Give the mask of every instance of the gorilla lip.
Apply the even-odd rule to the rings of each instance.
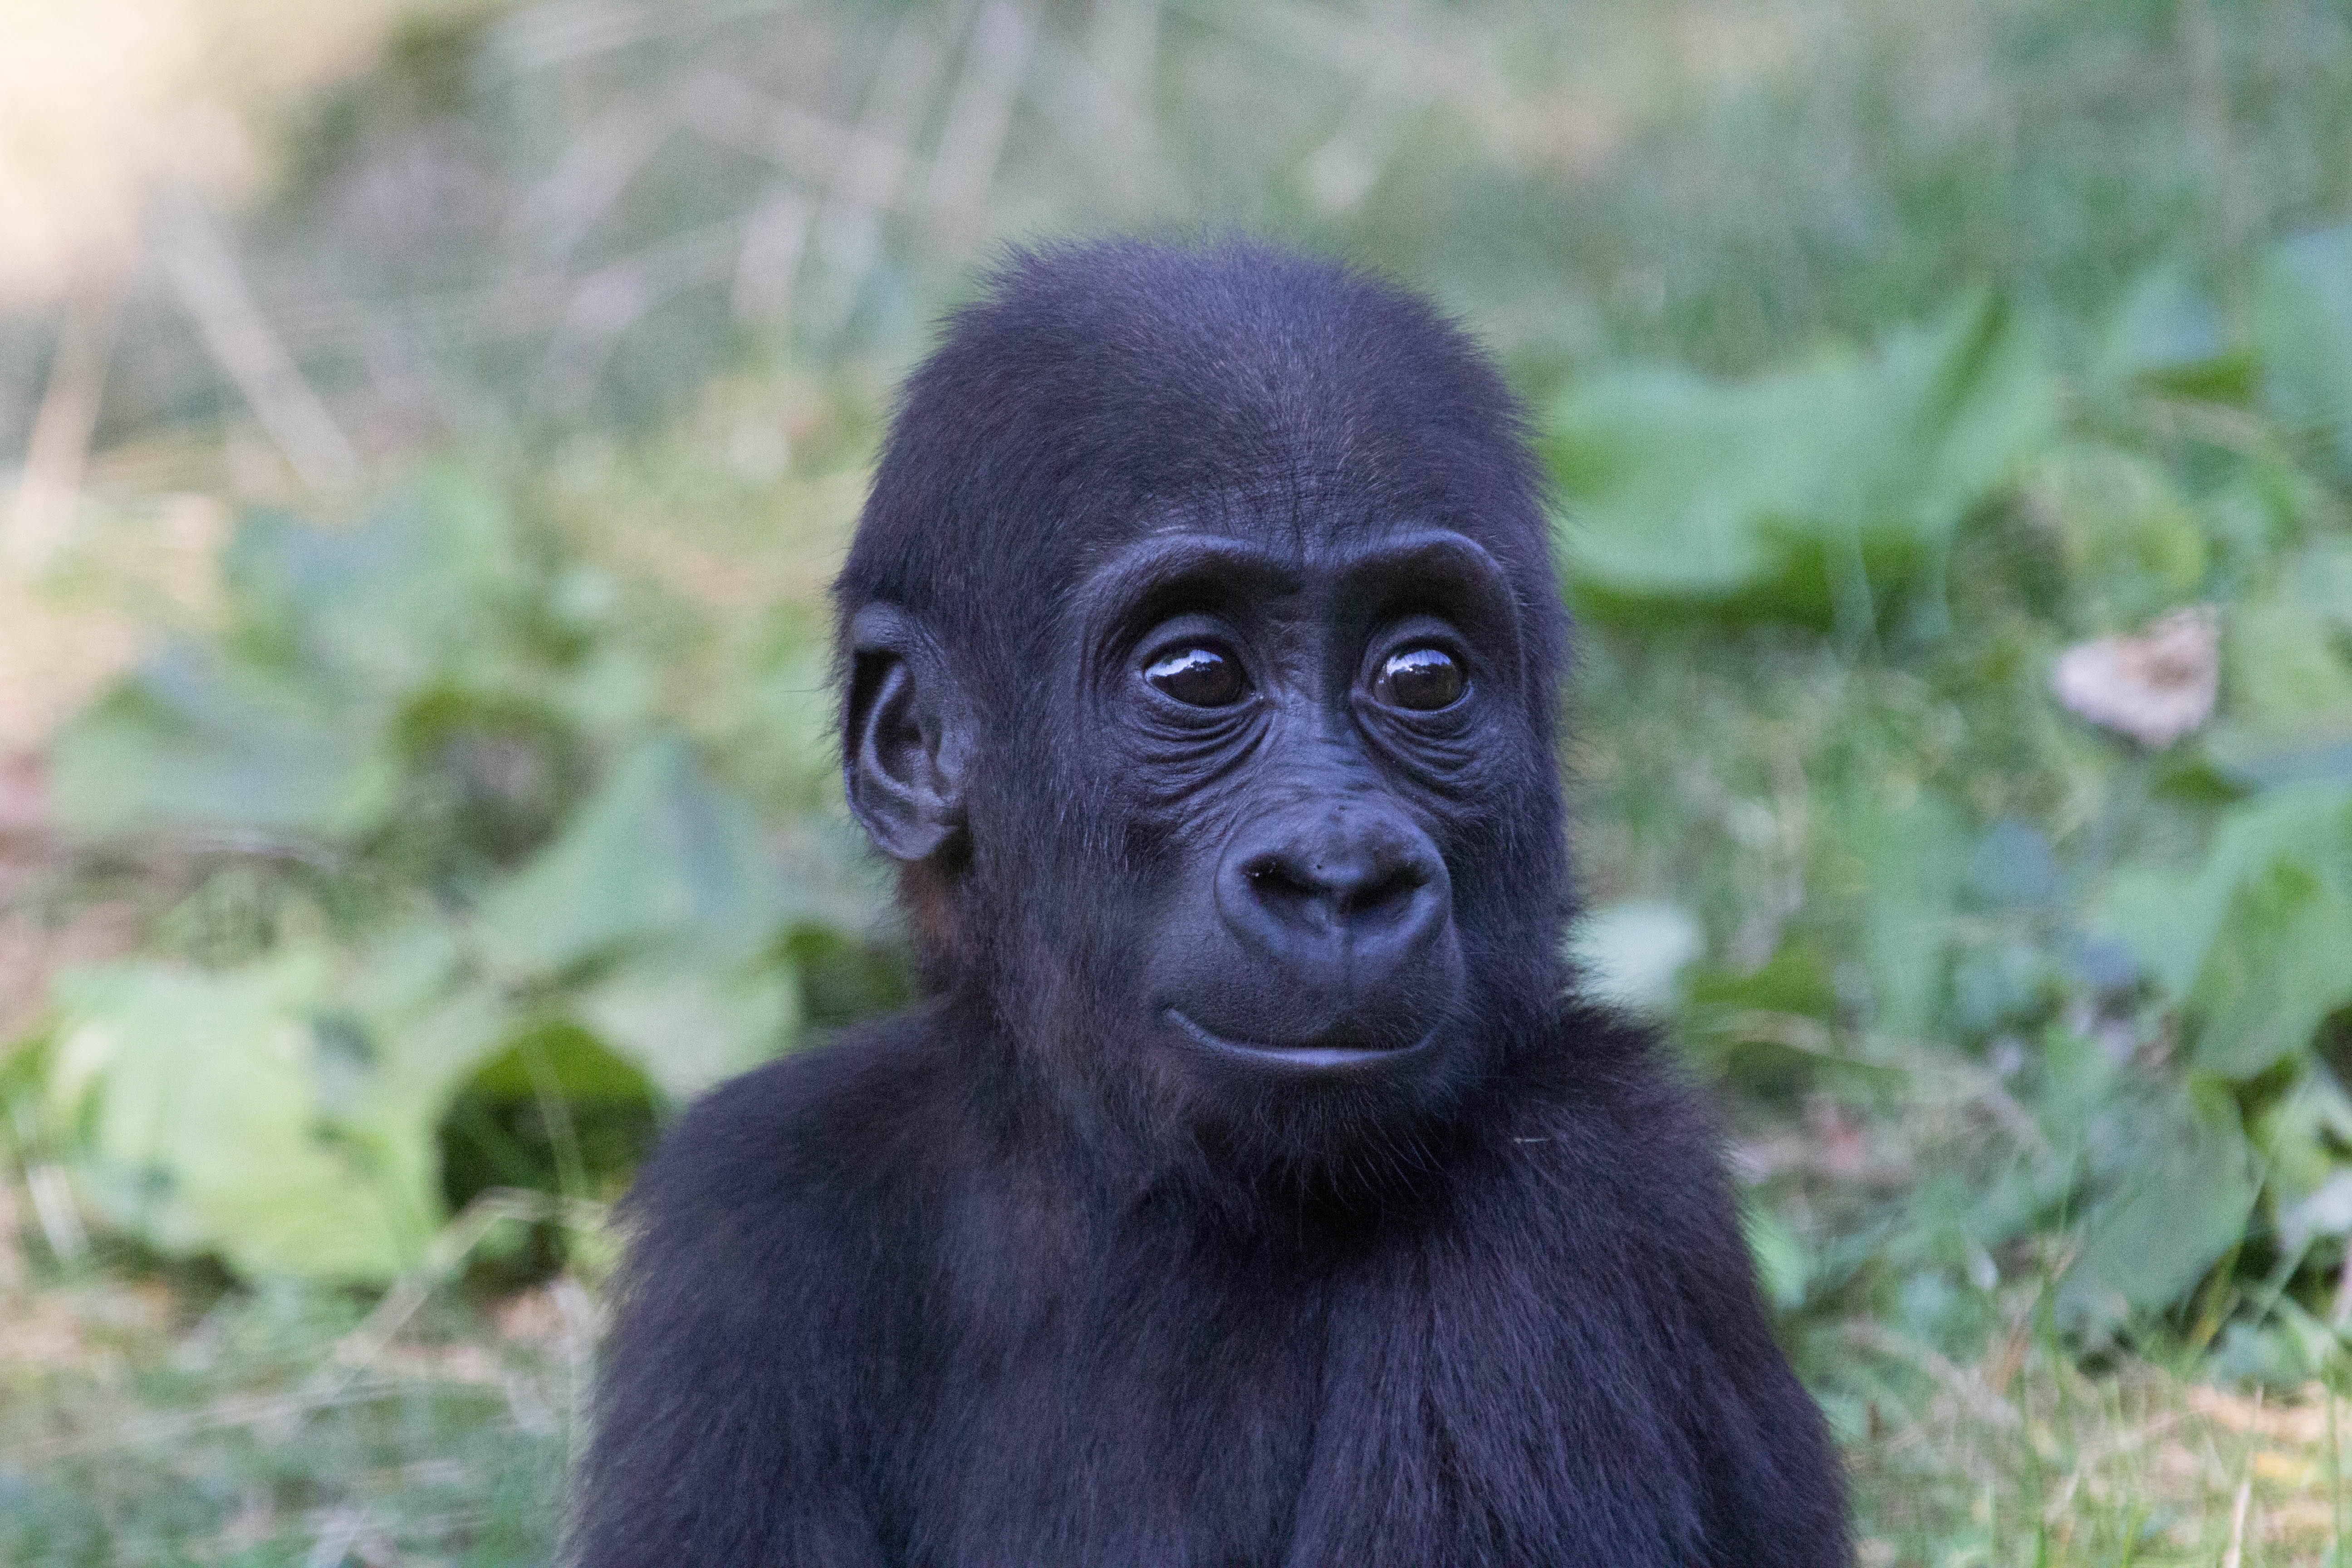
[[[1434,1031],[1401,1048],[1310,1045],[1287,1046],[1232,1039],[1208,1030],[1172,1005],[1161,1008],[1162,1015],[1195,1043],[1218,1054],[1280,1068],[1298,1069],[1340,1068],[1405,1057],[1424,1048],[1433,1037]]]

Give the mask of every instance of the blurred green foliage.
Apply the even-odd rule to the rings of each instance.
[[[2284,241],[2237,329],[2174,272],[2153,270],[2084,332],[2029,321],[1980,297],[1876,350],[1725,382],[1677,371],[1617,369],[1573,380],[1546,426],[1563,503],[1563,553],[1587,631],[1584,762],[1588,827],[1624,812],[1637,892],[1675,895],[1708,938],[1668,1005],[1757,1129],[1794,1114],[1831,1144],[1766,1137],[1757,1250],[1784,1308],[1878,1314],[1949,1354],[1973,1355],[2013,1317],[2021,1284],[2080,1349],[2154,1330],[2219,1348],[2232,1373],[2295,1381],[2331,1363],[2344,1321],[2352,1110],[2341,1080],[2352,1020],[2352,595],[2344,578],[2351,402],[2312,369],[2352,361],[2352,229]],[[2218,603],[2221,706],[2188,740],[2107,737],[2061,710],[2051,670],[2067,644]]]
[[[1587,595],[1747,608],[1750,613],[1838,624],[1863,637],[1877,620],[1876,598],[1946,571],[1953,534],[1969,513],[1985,502],[2029,450],[2048,444],[2055,417],[2054,384],[2030,339],[1994,300],[1966,303],[1932,331],[1898,334],[1868,358],[1832,353],[1805,367],[1726,384],[1676,370],[1625,369],[1580,383],[1551,420],[1551,464],[1572,504],[1564,555],[1571,581]]]
[[[106,961],[69,961],[0,1059],[0,1141],[53,1303],[77,1291],[62,1334],[28,1305],[0,1354],[0,1559],[53,1563],[546,1561],[584,1387],[587,1298],[560,1276],[524,1302],[573,1301],[562,1331],[492,1330],[448,1282],[504,1298],[557,1270],[593,1279],[610,1239],[588,1222],[688,1096],[769,1054],[901,1002],[912,983],[876,865],[838,805],[824,585],[848,536],[890,386],[1000,245],[1118,229],[1262,232],[1395,270],[1471,323],[1500,353],[1557,480],[1560,559],[1580,626],[1564,758],[1589,911],[1570,940],[1588,983],[1667,1024],[1691,1070],[1717,1092],[1766,1293],[1856,1463],[1869,1562],[2211,1563],[2248,1483],[2304,1491],[2231,1416],[2192,1483],[2146,1456],[2190,1428],[2129,1359],[2266,1385],[2343,1383],[2352,1315],[2352,24],[2339,0],[574,0],[419,5],[373,66],[280,106],[276,182],[235,222],[161,222],[118,300],[116,344],[79,524],[43,592],[94,595],[186,491],[235,503],[217,595],[153,616],[147,653],[43,757],[55,841],[0,861],[0,936],[108,911]],[[2068,710],[2053,689],[2068,649],[2156,626],[2210,624],[2211,716],[2140,742]],[[57,339],[49,320],[0,318],[0,453],[29,431]],[[207,224],[230,241],[223,314],[174,283]],[[108,1315],[165,1278],[183,1319],[119,1331]],[[372,479],[306,491],[347,467],[289,386],[310,391]]]
[[[2078,1352],[2180,1342],[2248,1377],[2300,1378],[2338,1345],[2352,1225],[2352,21],[2326,0],[1401,6],[1188,4],[486,5],[413,21],[373,70],[289,111],[283,183],[237,237],[247,285],[293,361],[393,477],[362,503],[242,507],[215,614],[178,632],[58,737],[47,764],[82,883],[147,890],[135,953],[62,975],[47,1019],[0,1070],[20,1159],[65,1164],[105,1221],[163,1251],[218,1256],[242,1274],[380,1282],[415,1267],[454,1211],[494,1185],[610,1196],[663,1117],[709,1082],[909,994],[882,885],[835,801],[823,582],[846,535],[890,381],[999,242],[1081,230],[1250,227],[1399,269],[1480,328],[1526,389],[1559,495],[1560,555],[1583,636],[1569,742],[1591,911],[1576,948],[1598,983],[1664,1016],[1727,1102],[1769,1290],[1850,1426],[1883,1394],[1828,1335],[1859,1313],[1939,1355],[1968,1356],[2030,1320]],[[2063,649],[2218,605],[2220,705],[2187,739],[2146,746],[2069,714],[2050,684]],[[183,301],[155,290],[122,305],[138,363],[109,390],[100,440],[132,450],[226,427],[232,458],[270,434]],[[509,1258],[522,1275],[552,1262],[551,1231]],[[8,326],[0,366],[47,352]]]
[[[167,646],[57,738],[50,758],[64,826],[90,844],[178,840],[217,861],[187,897],[197,946],[71,973],[58,983],[47,1077],[51,1121],[72,1131],[91,1197],[107,1216],[171,1252],[216,1251],[243,1272],[383,1280],[412,1265],[472,1184],[445,1181],[451,1169],[607,1194],[642,1151],[651,1114],[623,1118],[637,1133],[589,1156],[578,1124],[600,1107],[666,1108],[789,1047],[802,1025],[801,967],[863,937],[807,890],[856,873],[815,863],[847,847],[818,834],[793,857],[771,844],[751,803],[714,781],[602,618],[583,565],[528,537],[495,494],[455,469],[428,466],[356,526],[332,531],[257,512],[229,544],[226,620],[209,636]],[[542,1153],[519,1149],[499,1107],[530,1110]],[[224,930],[212,907],[233,897],[263,906],[261,920]]]

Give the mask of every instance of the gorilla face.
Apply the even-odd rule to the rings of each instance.
[[[1203,1139],[1223,1169],[1327,1170],[1409,1144],[1496,1067],[1528,1000],[1556,994],[1558,802],[1542,693],[1531,690],[1520,604],[1496,553],[1464,528],[1372,521],[1353,504],[1326,526],[1222,499],[1150,520],[1085,552],[1090,566],[1026,645],[1038,673],[997,707],[977,701],[968,828],[974,863],[959,873],[957,923],[983,936],[962,973],[982,974],[996,1014],[1063,1062],[1049,1077],[1128,1106],[1127,1125]]]
[[[1050,1066],[1037,1079],[1186,1136],[1221,1126],[1282,1163],[1412,1133],[1534,1032],[1558,995],[1567,847],[1550,742],[1563,628],[1539,490],[1507,391],[1461,335],[1412,300],[1373,281],[1298,264],[1237,256],[1202,265],[1140,251],[1131,266],[1063,277],[1051,260],[965,317],[912,384],[840,589],[850,667],[845,770],[853,810],[895,858],[935,984]]]
[[[1099,979],[1153,1047],[1210,1058],[1222,1070],[1279,1075],[1380,1075],[1418,1069],[1465,999],[1465,953],[1452,866],[1470,846],[1461,827],[1490,809],[1500,763],[1524,753],[1517,614],[1501,569],[1483,547],[1457,531],[1410,527],[1278,548],[1232,522],[1214,531],[1193,524],[1148,534],[1109,558],[1081,590],[1087,728],[1110,786],[1104,794],[1139,879],[1134,965]]]

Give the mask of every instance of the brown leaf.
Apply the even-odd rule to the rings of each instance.
[[[2210,605],[2187,607],[2166,614],[2139,634],[2103,637],[2072,647],[2060,655],[2053,673],[2053,690],[2062,706],[2093,722],[2125,734],[2151,748],[2164,747],[2198,729],[2210,717],[2218,693],[2220,653],[2219,612]]]

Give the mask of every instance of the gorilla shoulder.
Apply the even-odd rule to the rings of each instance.
[[[917,1168],[946,1128],[932,1110],[945,1068],[927,1008],[861,1024],[726,1081],[696,1100],[666,1134],[622,1206],[628,1230],[646,1237],[684,1228],[701,1233],[691,1247],[718,1246],[740,1226],[771,1237],[796,1221],[823,1234],[829,1213],[846,1225],[869,1226],[878,1214],[911,1205]]]

